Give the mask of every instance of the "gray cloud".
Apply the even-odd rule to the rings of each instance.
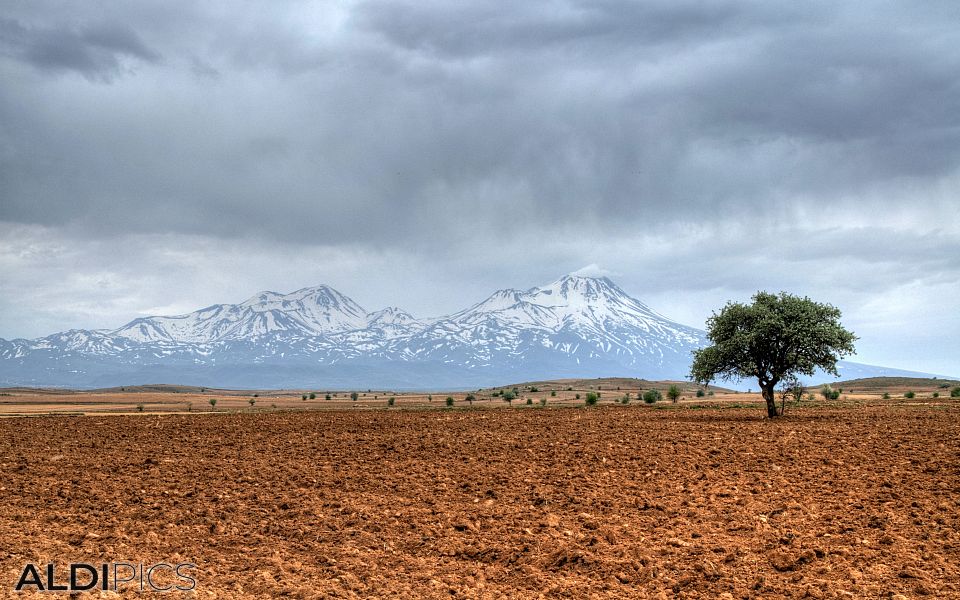
[[[780,287],[848,299],[851,307],[871,307],[864,294],[957,288],[960,190],[960,35],[957,3],[834,3],[569,1],[539,2],[420,2],[272,3],[269,8],[229,3],[142,2],[100,6],[30,2],[6,7],[0,29],[0,217],[11,230],[68,239],[91,265],[77,266],[76,295],[91,281],[132,281],[110,315],[128,315],[134,304],[150,307],[229,300],[247,287],[300,287],[323,280],[374,299],[373,284],[350,285],[353,268],[391,279],[391,269],[418,283],[395,299],[420,315],[458,307],[493,287],[530,285],[594,262],[620,274],[632,292],[663,301],[678,289],[697,296],[675,307],[692,320],[701,320],[723,295],[741,297],[758,288]],[[189,270],[235,273],[237,286],[221,282],[231,297],[209,297],[194,286],[177,301],[149,300]],[[241,276],[222,262],[234,260],[216,248],[256,247],[261,259]],[[158,253],[195,239],[194,266],[158,263]],[[61,272],[57,259],[39,263],[23,284],[44,297],[42,273]],[[291,261],[309,274],[272,278],[270,261]],[[456,292],[417,292],[454,280]],[[17,304],[17,291],[4,291],[5,307]],[[132,274],[156,268],[150,284]],[[332,263],[314,268],[294,256]],[[95,279],[101,266],[115,278]]]
[[[100,23],[77,29],[65,27],[28,27],[14,19],[0,19],[0,47],[5,55],[22,61],[38,69],[58,72],[74,70],[90,80],[108,82],[123,71],[123,59],[128,58],[155,64],[161,58],[159,54],[146,46],[137,34],[128,27],[114,23]]]

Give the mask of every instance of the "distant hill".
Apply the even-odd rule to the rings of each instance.
[[[927,392],[948,391],[954,387],[960,386],[960,380],[933,378],[901,377],[871,377],[839,381],[830,384],[834,387],[841,387],[846,392],[887,392],[900,393],[908,391]]]

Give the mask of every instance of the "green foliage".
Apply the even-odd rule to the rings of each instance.
[[[703,389],[698,389],[696,392],[696,397],[701,398],[705,396],[705,393]]]
[[[891,396],[890,395],[888,392],[884,392],[882,396],[883,399],[890,399]]]
[[[539,402],[541,406],[545,406],[547,403],[547,399],[544,397],[539,399]]]
[[[249,404],[252,408],[255,405],[256,401],[256,399],[255,398],[251,398],[247,400]]]
[[[908,391],[904,393],[904,397],[908,399],[912,399],[915,397],[915,393],[912,391]]]
[[[534,393],[539,392],[539,391],[538,387],[532,386],[529,389],[530,392]]]
[[[259,396],[259,394],[258,393],[254,393],[253,396],[254,398],[258,398]]]
[[[211,406],[211,408],[214,408],[215,407],[217,403],[217,399],[215,398],[210,398],[208,401]]]
[[[591,391],[587,393],[585,399],[586,405],[591,406],[595,405],[599,399],[600,395],[596,392]]]
[[[526,400],[526,405],[530,406],[531,405],[533,404],[532,398],[529,398],[529,396]]]
[[[501,396],[505,401],[509,403],[513,400],[517,398],[517,393],[513,391],[501,391]]]
[[[313,392],[312,391],[309,395],[309,399],[313,400],[316,399],[316,394]]]
[[[654,404],[662,399],[662,394],[658,390],[652,389],[645,392],[642,397],[644,402],[648,404]]]
[[[473,401],[477,399],[476,398],[474,394],[468,394],[465,398],[466,401],[472,405]]]
[[[631,394],[627,393],[621,398],[621,402],[624,406],[630,403],[630,395]]]
[[[144,404],[140,403],[136,405],[136,407],[139,412],[143,412],[144,410]]]
[[[673,384],[668,387],[667,394],[668,398],[675,404],[681,396],[681,391],[678,385]]]
[[[731,302],[710,317],[707,324],[708,336],[713,345],[695,351],[690,377],[698,383],[707,384],[717,378],[738,380],[756,377],[767,405],[769,417],[777,416],[774,389],[782,380],[801,375],[813,376],[817,367],[837,376],[836,361],[854,352],[855,335],[840,325],[840,311],[836,307],[785,293],[756,292],[750,305]]]
[[[575,393],[575,399],[578,400],[582,397],[581,396],[578,392],[576,395]]]
[[[952,388],[950,392],[950,397],[953,398],[960,398],[960,386],[959,386]]]
[[[303,393],[301,397],[302,401],[306,401],[307,399],[307,395]]]
[[[387,403],[388,406],[394,406],[395,402],[395,397],[389,397]]]
[[[572,386],[568,386],[567,391],[573,391],[573,390]]]
[[[933,392],[932,397],[935,398],[939,398],[940,396],[939,392]]]
[[[445,403],[447,407],[452,407],[454,404],[454,398],[449,396],[445,399]]]
[[[357,401],[359,397],[357,392],[351,392],[350,397],[352,401]]]
[[[327,400],[327,401],[331,400],[331,396],[328,392],[326,395],[325,393],[325,400]]]
[[[552,397],[556,397],[556,392],[557,391],[553,390],[550,392],[550,396]]]
[[[821,388],[821,395],[827,400],[837,400],[840,396],[842,389],[833,389],[829,384],[824,384]]]

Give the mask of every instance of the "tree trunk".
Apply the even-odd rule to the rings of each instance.
[[[766,402],[767,409],[769,418],[774,418],[779,415],[776,404],[774,385],[768,385],[766,386],[761,386],[762,396]]]

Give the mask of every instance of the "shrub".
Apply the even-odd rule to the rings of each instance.
[[[703,389],[698,389],[696,392],[696,397],[701,398],[705,396],[705,393]]]
[[[428,395],[427,397],[429,402],[432,402],[433,399],[432,395]]]
[[[567,391],[573,391],[573,390],[572,386],[568,386]]]
[[[327,401],[331,400],[331,396],[328,392],[326,395],[325,393],[325,400],[327,400]]]
[[[654,404],[662,399],[662,394],[658,390],[653,389],[646,391],[643,395],[643,401],[648,404]]]
[[[575,399],[578,400],[582,397],[581,396],[578,392],[576,395],[575,393]]]
[[[192,403],[188,403],[187,406],[187,410],[188,412],[192,412]]]
[[[215,398],[210,398],[208,401],[211,406],[211,411],[215,407],[217,403],[217,399]]]
[[[886,392],[884,392],[882,396],[883,399],[890,399],[890,394]]]
[[[550,392],[550,396],[552,397],[556,397],[556,392],[557,391],[553,390]]]
[[[358,397],[359,397],[357,392],[351,392],[350,397],[352,401],[357,401]]]
[[[526,405],[530,406],[531,405],[533,404],[532,398],[529,398],[529,396],[526,400]]]
[[[141,404],[137,404],[136,407],[139,412],[143,412],[144,410],[144,404],[140,403]]]
[[[476,398],[474,394],[468,394],[464,399],[472,406],[473,402]]]
[[[915,397],[915,393],[912,391],[908,391],[904,393],[904,397],[908,399],[912,399]]]
[[[590,391],[586,395],[586,405],[591,406],[596,405],[599,398],[599,393]]]
[[[449,396],[445,399],[445,403],[447,407],[452,407],[454,404],[454,398],[453,398]]]
[[[249,404],[252,408],[255,405],[256,401],[256,399],[255,398],[251,398],[247,400]]]
[[[673,403],[677,402],[681,395],[681,390],[675,383],[669,386],[667,391],[667,395]]]
[[[260,394],[257,393],[253,394],[254,399],[255,398],[257,398],[260,396],[258,395]]]
[[[950,396],[952,398],[956,398],[960,397],[960,386],[958,386],[951,389]]]
[[[507,403],[512,403],[512,399],[513,400],[517,398],[516,392],[512,391],[501,392],[501,396]]]
[[[715,392],[713,391],[709,391],[707,395],[710,396],[714,396]]]
[[[933,392],[932,397],[935,398],[939,398],[940,395],[939,392]]]
[[[394,406],[395,402],[395,398],[393,397],[389,397],[387,403],[388,406]]]
[[[547,399],[545,398],[540,398],[539,402],[541,406],[545,406],[547,403]]]
[[[539,391],[538,387],[533,386],[529,388],[529,391],[534,393],[539,392]]]
[[[302,401],[306,401],[307,399],[307,395],[303,393],[301,397]]]
[[[627,393],[622,397],[621,402],[624,406],[625,405],[629,404],[630,400],[630,395],[631,394]]]
[[[312,400],[316,399],[316,394],[313,392],[312,391],[309,395],[309,399]]]
[[[830,385],[824,384],[820,390],[821,394],[824,398],[824,399],[828,400],[832,399],[833,390]]]

